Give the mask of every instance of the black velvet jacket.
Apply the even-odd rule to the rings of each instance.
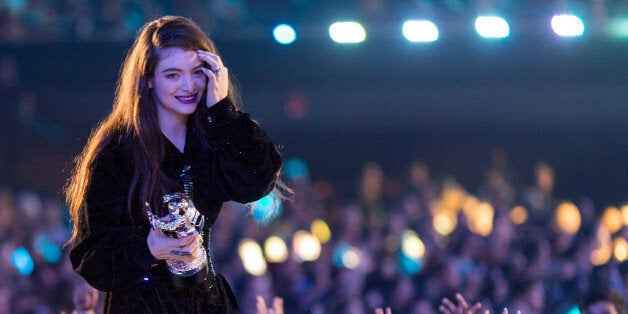
[[[146,239],[151,226],[134,201],[131,215],[126,208],[133,171],[131,151],[121,143],[107,146],[96,159],[85,202],[78,224],[79,233],[70,254],[72,265],[75,271],[94,287],[104,292],[105,313],[224,313],[239,312],[238,305],[228,284],[220,274],[212,276],[195,288],[182,289],[172,287],[168,281],[165,261],[156,260],[149,251]],[[204,246],[208,241],[207,230],[217,218],[223,202],[231,200],[243,203],[254,201],[264,196],[272,190],[281,165],[281,159],[275,147],[264,131],[247,114],[236,110],[230,100],[226,99],[209,108],[211,121],[203,125],[208,135],[203,137],[189,129],[183,154],[164,135],[165,157],[161,165],[164,172],[173,179],[177,179],[184,165],[190,165],[193,188],[193,200],[196,207],[206,218]]]

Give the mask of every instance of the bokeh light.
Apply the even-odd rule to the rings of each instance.
[[[622,237],[617,237],[613,242],[613,251],[615,259],[619,262],[623,262],[628,260],[628,242]]]
[[[618,16],[620,17],[611,18],[608,24],[608,28],[607,32],[613,37],[620,39],[624,39],[628,38],[628,16]]]
[[[604,212],[602,217],[602,221],[603,225],[607,228],[610,233],[615,233],[621,229],[623,225],[623,218],[622,214],[617,207],[611,206],[606,208]]]
[[[412,259],[420,259],[424,257],[425,253],[425,245],[414,231],[410,230],[405,230],[402,235],[401,240],[401,250],[402,254]]]
[[[455,228],[457,224],[457,219],[455,215],[449,212],[445,211],[439,211],[434,215],[433,220],[433,227],[438,234],[446,236],[452,233]]]
[[[332,24],[329,28],[329,32],[330,36],[335,42],[340,43],[346,43],[353,44],[363,42],[366,38],[366,31],[360,23],[352,21],[347,21],[345,22],[337,22]]]
[[[26,248],[22,247],[18,247],[12,252],[11,257],[11,262],[14,267],[18,270],[18,272],[24,276],[29,276],[33,272],[34,266],[34,262],[30,254]]]
[[[577,233],[580,228],[581,222],[581,216],[579,211],[575,204],[568,202],[562,202],[557,208],[555,212],[555,220],[557,225],[559,229],[569,234],[573,234]]]
[[[500,17],[494,16],[478,16],[475,21],[475,26],[477,33],[486,38],[502,38],[507,37],[510,33],[510,29],[509,25],[506,20]]]
[[[328,242],[331,238],[331,231],[327,223],[324,221],[320,219],[316,219],[311,223],[311,227],[310,227],[312,235],[313,235],[323,244]]]
[[[334,249],[332,252],[332,261],[334,265],[340,268],[355,269],[360,265],[361,259],[361,254],[359,250],[350,245],[345,242],[340,242]]]
[[[485,202],[481,202],[475,207],[475,211],[472,216],[468,217],[468,224],[471,231],[485,237],[489,235],[492,231],[493,227],[494,209],[491,204]]]
[[[510,212],[510,218],[513,223],[517,225],[520,225],[526,222],[528,218],[528,213],[526,209],[522,206],[514,206]]]
[[[434,23],[430,21],[424,20],[411,20],[403,23],[402,30],[404,37],[408,40],[412,42],[432,42],[437,40],[439,35],[438,29]]]
[[[298,258],[302,261],[314,261],[318,259],[320,255],[321,251],[321,244],[318,239],[308,232],[303,230],[299,230],[294,234],[293,241],[293,250]]]
[[[246,271],[250,274],[256,276],[260,276],[265,274],[267,269],[267,265],[265,260],[263,256],[262,250],[258,243],[251,239],[243,239],[239,244],[238,248],[238,252],[243,265]]]
[[[286,243],[280,237],[276,236],[269,236],[264,243],[264,254],[268,262],[275,263],[279,263],[283,262],[287,260],[289,254]]]
[[[610,260],[612,253],[611,235],[606,227],[601,225],[597,230],[596,235],[596,247],[591,253],[590,257],[591,261],[594,266],[598,266],[606,264]]]
[[[581,36],[584,32],[585,28],[583,22],[579,17],[572,15],[554,15],[551,20],[551,26],[554,32],[558,35],[564,37],[570,37]]]
[[[278,43],[286,45],[292,43],[296,40],[297,36],[295,29],[291,26],[287,24],[278,24],[273,30],[273,35],[275,39]]]
[[[293,180],[300,180],[309,177],[309,171],[306,162],[302,159],[293,157],[285,159],[284,168],[287,177]]]
[[[628,205],[623,205],[621,208],[621,212],[623,220],[623,224],[626,226],[628,226]]]
[[[265,225],[269,223],[281,213],[283,204],[281,198],[271,191],[268,195],[253,203],[252,211],[252,215],[254,219],[258,224]]]
[[[35,251],[42,255],[47,262],[55,264],[59,262],[62,256],[61,248],[52,242],[43,234],[40,234],[35,237],[33,245]]]
[[[284,104],[284,111],[287,117],[292,120],[299,120],[304,119],[307,115],[309,111],[309,99],[304,93],[296,91],[292,91],[287,94]]]

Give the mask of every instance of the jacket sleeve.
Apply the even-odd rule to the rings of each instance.
[[[108,291],[122,289],[138,282],[146,275],[149,269],[159,263],[152,255],[149,250],[146,241],[149,230],[148,222],[138,222],[134,225],[126,208],[131,173],[124,171],[123,162],[124,157],[113,154],[107,154],[96,160],[79,221],[79,234],[70,253],[70,258],[73,269],[91,285],[100,291]]]
[[[269,193],[274,187],[282,161],[279,153],[269,137],[249,115],[236,109],[232,102],[227,97],[210,108],[207,125],[208,134],[207,143],[215,158],[209,167],[202,167],[210,171],[202,179],[215,181],[204,186],[209,186],[220,189],[223,197],[222,201],[231,200],[242,203],[248,203],[259,199]]]

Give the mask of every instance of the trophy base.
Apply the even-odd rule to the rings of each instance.
[[[178,275],[170,273],[170,280],[172,285],[178,288],[191,288],[196,286],[203,282],[207,278],[209,274],[209,270],[207,264],[202,268],[197,272],[191,272],[188,274],[182,274]]]

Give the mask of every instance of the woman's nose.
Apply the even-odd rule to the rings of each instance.
[[[188,75],[184,75],[183,78],[182,87],[183,91],[188,92],[195,92],[196,90],[196,86],[194,81],[192,77]]]

